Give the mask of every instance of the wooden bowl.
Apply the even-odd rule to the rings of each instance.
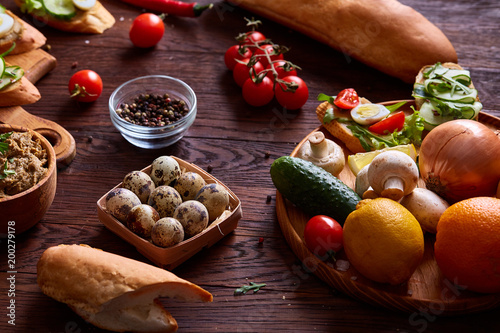
[[[106,197],[109,192],[103,195],[97,202],[97,210],[100,221],[110,230],[126,241],[133,245],[140,253],[160,267],[169,270],[173,269],[203,249],[210,247],[237,228],[238,222],[242,215],[241,203],[237,196],[226,186],[214,177],[197,166],[176,157],[172,156],[180,165],[181,170],[195,172],[202,176],[206,183],[217,183],[223,186],[229,194],[230,199],[229,206],[230,214],[222,220],[213,222],[204,230],[200,233],[177,244],[167,248],[163,248],[155,245],[147,239],[141,237],[134,233],[109,213],[106,211]],[[151,164],[140,171],[150,174],[151,168]],[[121,183],[113,188],[122,187]]]
[[[55,196],[57,179],[56,160],[55,152],[52,146],[46,138],[37,132],[24,127],[5,124],[0,124],[0,133],[4,133],[13,131],[18,132],[31,132],[34,138],[38,138],[43,148],[47,151],[48,169],[47,175],[35,185],[27,190],[12,196],[4,198],[0,198],[0,235],[11,233],[19,234],[29,229],[40,221],[51,205]]]
[[[417,318],[423,318],[427,315],[442,316],[459,315],[484,311],[500,306],[500,293],[494,294],[481,294],[459,288],[445,278],[441,272],[434,258],[434,250],[435,234],[425,233],[425,248],[424,257],[420,265],[409,280],[401,285],[393,286],[372,281],[364,277],[349,263],[344,251],[340,251],[336,256],[337,261],[322,261],[307,248],[304,241],[304,229],[309,217],[277,192],[276,203],[276,209],[279,223],[285,238],[293,251],[307,269],[332,287],[352,297],[371,304],[394,310],[411,313]],[[317,131],[322,131],[326,138],[333,140],[343,148],[345,156],[352,154],[341,141],[334,137],[321,125],[304,138],[296,147],[290,155],[295,156],[302,145],[306,142],[309,135]],[[496,132],[500,129],[500,119],[481,112],[478,120]],[[340,174],[338,178],[353,189],[355,177],[347,164]],[[412,100],[402,108],[408,108],[414,105]],[[425,184],[420,179],[419,186],[424,188]],[[390,105],[400,101],[380,103]]]

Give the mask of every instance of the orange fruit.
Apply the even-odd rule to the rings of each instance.
[[[500,292],[500,199],[491,197],[475,197],[460,201],[447,208],[439,220],[437,227],[436,241],[434,247],[436,261],[443,274],[447,279],[472,291],[483,293],[495,293]]]

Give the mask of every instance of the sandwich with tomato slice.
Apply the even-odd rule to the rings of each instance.
[[[316,109],[317,117],[325,128],[335,137],[342,141],[351,152],[355,153],[376,150],[399,145],[410,144],[420,145],[424,128],[423,119],[419,116],[419,112],[414,110],[407,101],[396,102],[392,104],[375,104],[364,98],[360,98],[354,89],[350,88],[341,91],[337,96],[319,95],[318,100],[323,102]]]

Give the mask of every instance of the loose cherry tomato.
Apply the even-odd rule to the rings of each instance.
[[[80,102],[92,102],[96,100],[101,94],[103,89],[103,85],[101,77],[95,72],[91,70],[81,70],[72,75],[69,81],[68,88],[72,98]]]
[[[379,134],[385,134],[392,133],[396,130],[400,131],[403,129],[405,120],[405,115],[403,111],[398,112],[393,114],[368,127],[368,130],[374,133]]]
[[[242,90],[244,100],[249,104],[256,107],[263,106],[269,103],[274,98],[274,94],[273,83],[267,76],[264,76],[261,82],[256,82],[252,79],[247,79],[243,85]]]
[[[246,37],[243,42],[243,45],[255,45],[255,44],[263,41],[266,40],[266,37],[261,33],[257,31],[246,32]]]
[[[245,59],[241,60],[243,63],[237,63],[234,68],[233,71],[233,77],[238,86],[242,87],[245,82],[250,76],[254,71],[258,74],[259,73],[264,69],[263,65],[259,62],[256,62],[254,66],[252,67],[248,67],[247,65],[249,61],[249,59]]]
[[[343,248],[343,228],[337,221],[330,217],[323,215],[318,215],[311,218],[307,223],[304,230],[304,238],[307,248],[313,253],[322,258],[330,252],[332,251],[337,252]]]
[[[279,79],[280,78],[281,79],[287,76],[297,76],[297,71],[292,67],[284,60],[277,60],[271,64],[266,67],[269,71],[267,75],[273,82],[275,79],[274,73],[271,69],[270,71],[272,65],[276,71]]]
[[[159,42],[163,36],[164,32],[164,24],[161,16],[150,13],[145,13],[136,17],[133,22],[129,31],[129,36],[132,43],[136,46],[142,48],[147,48],[155,46]]]
[[[359,97],[356,91],[352,88],[348,88],[343,90],[335,97],[334,104],[338,107],[342,109],[351,109],[355,107],[359,104]]]
[[[309,95],[308,87],[305,83],[300,77],[296,76],[288,76],[281,79],[284,81],[296,85],[296,91],[283,91],[288,88],[282,83],[277,84],[275,88],[275,95],[278,102],[281,106],[287,109],[291,110],[295,110],[300,108],[307,102]]]
[[[274,49],[273,45],[269,44],[263,44],[265,45],[261,45],[255,50],[254,54],[258,57],[258,61],[262,63],[265,69],[270,63],[266,55],[264,54],[268,54],[270,58],[271,62],[278,60],[283,60],[284,58],[283,54],[282,53],[276,54],[276,52]]]
[[[239,45],[234,45],[227,49],[227,50],[225,54],[224,59],[225,64],[228,69],[233,70],[237,62],[236,59],[239,60],[247,59],[251,57],[252,53],[250,49],[249,48],[245,48]]]

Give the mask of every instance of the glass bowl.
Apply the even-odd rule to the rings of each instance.
[[[140,148],[155,149],[162,148],[174,144],[183,137],[185,133],[195,120],[197,111],[197,99],[195,94],[191,87],[181,80],[172,77],[161,75],[151,75],[136,78],[128,81],[119,86],[111,95],[109,101],[109,107],[111,120],[113,124],[127,141]],[[116,112],[122,103],[130,103],[141,94],[153,94],[162,95],[168,93],[171,99],[183,100],[187,105],[189,110],[187,114],[180,119],[172,123],[162,126],[151,127],[144,125],[133,124],[120,117]]]

